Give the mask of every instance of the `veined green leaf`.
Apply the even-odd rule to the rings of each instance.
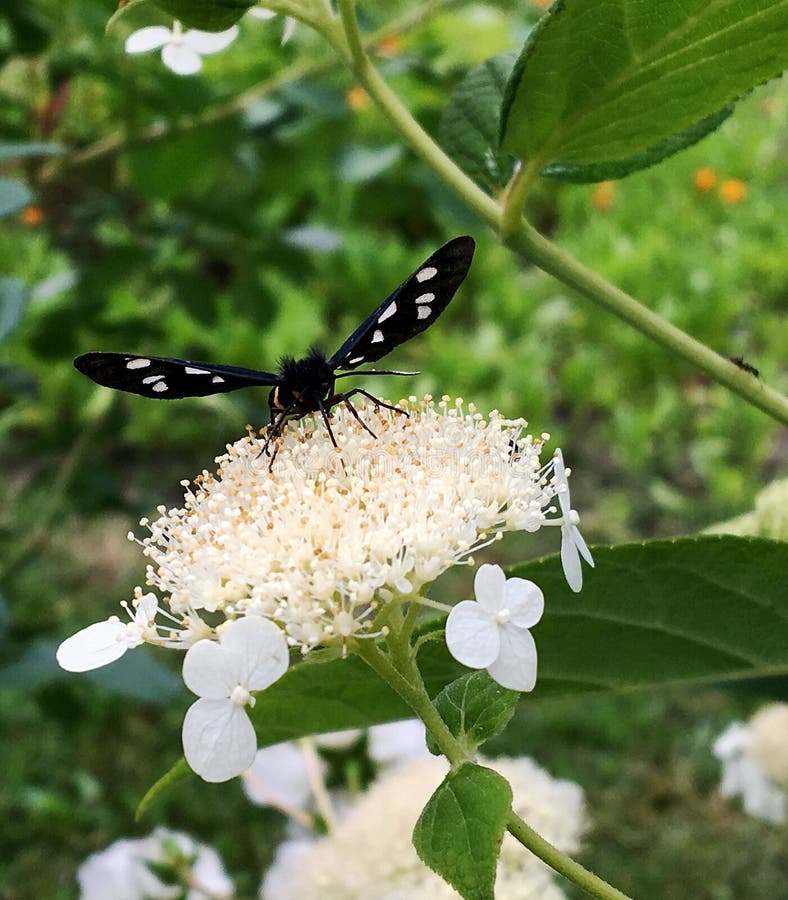
[[[596,569],[587,571],[583,591],[575,595],[565,584],[558,555],[517,566],[509,573],[535,581],[546,594],[545,615],[533,631],[539,654],[539,670],[533,700],[575,693],[733,680],[788,672],[788,596],[783,577],[788,568],[788,543],[730,536],[702,536],[593,549]],[[281,680],[259,695],[251,714],[262,745],[339,728],[362,727],[412,716],[412,710],[359,659],[294,666]],[[452,660],[442,641],[428,642],[418,659],[431,697],[468,670]]]
[[[493,900],[496,865],[512,799],[511,787],[502,776],[490,769],[473,764],[467,764],[448,775],[429,800],[414,829],[413,843],[421,859],[453,886],[465,900]]]
[[[558,0],[528,38],[508,84],[501,114],[501,146],[525,161],[536,159],[542,166],[551,166],[553,174],[572,171],[571,167],[618,166],[620,171],[632,171],[636,161],[646,166],[690,143],[714,126],[714,119],[725,106],[761,82],[780,74],[788,65],[788,0],[598,0],[592,4],[579,0]],[[603,173],[619,171],[608,167]]]

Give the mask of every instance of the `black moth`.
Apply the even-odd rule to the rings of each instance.
[[[276,373],[196,361],[108,352],[90,352],[75,358],[74,367],[100,385],[156,399],[174,399],[211,395],[253,386],[270,386],[269,403],[271,422],[263,449],[284,432],[287,421],[318,411],[324,420],[333,445],[337,446],[330,424],[329,411],[342,402],[367,431],[371,431],[362,421],[350,401],[353,396],[360,394],[387,408],[395,409],[359,387],[346,391],[336,391],[336,379],[353,374],[410,374],[377,370],[353,371],[360,365],[377,361],[401,344],[428,328],[443,312],[467,274],[476,246],[471,236],[461,236],[451,240],[438,249],[407,279],[384,300],[330,358],[313,347],[304,358],[283,357]]]

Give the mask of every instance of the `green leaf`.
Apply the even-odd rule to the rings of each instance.
[[[65,152],[65,147],[59,144],[40,142],[5,142],[0,144],[0,161],[4,161],[43,156],[59,155]]]
[[[550,165],[555,175],[562,167],[617,166],[600,171],[617,173],[648,165],[694,141],[717,124],[725,106],[761,82],[778,75],[788,64],[788,2],[781,0],[600,0],[592,5],[578,0],[557,0],[530,35],[507,86],[501,116],[501,145],[523,160],[537,160],[540,166]]]
[[[500,110],[506,85],[518,55],[510,52],[492,57],[473,69],[460,81],[443,112],[439,129],[439,138],[446,151],[465,172],[484,188],[501,188],[508,182],[514,172],[515,160],[510,154],[501,152],[498,147]]]
[[[107,31],[114,28],[120,20],[144,6],[152,6],[180,21],[185,27],[208,31],[222,31],[232,26],[255,4],[256,0],[131,0],[113,14],[106,26]]]
[[[470,755],[480,744],[503,731],[513,715],[521,693],[501,687],[484,670],[466,674],[447,685],[435,699],[436,708],[453,735],[463,740]],[[428,735],[428,747],[433,754],[439,755],[440,751],[433,739]]]
[[[19,212],[31,203],[33,195],[27,185],[16,179],[4,177],[0,179],[0,218]]]
[[[788,543],[752,538],[702,536],[704,537],[644,542],[594,550],[595,570],[587,570],[583,590],[576,595],[567,587],[554,557],[514,567],[507,574],[531,579],[543,589],[546,599],[546,614],[533,631],[539,654],[539,669],[535,697],[570,692],[652,686],[671,683],[694,683],[751,677],[788,669],[788,595],[783,576],[788,569]]]
[[[647,168],[699,141],[717,128],[734,112],[735,106],[731,104],[718,112],[703,119],[681,133],[672,136],[644,152],[629,158],[612,162],[586,165],[573,163],[554,163],[543,168],[541,174],[546,177],[552,177],[575,183],[594,183],[610,179],[619,179],[633,172]]]
[[[587,569],[583,591],[575,595],[565,583],[558,555],[517,566],[508,573],[533,580],[544,590],[547,610],[533,632],[539,655],[538,683],[529,700],[587,692],[682,683],[693,684],[748,678],[788,671],[788,595],[783,584],[788,567],[788,543],[730,536],[706,536],[594,548],[595,570]],[[392,721],[413,715],[405,703],[358,658],[294,666],[280,681],[258,695],[252,714],[262,746],[308,734]],[[467,671],[450,657],[444,643],[433,640],[422,648],[418,662],[431,697]]]
[[[25,309],[30,299],[30,293],[25,285],[19,278],[0,278],[0,343],[6,339],[19,325],[23,317]]]
[[[508,782],[493,770],[473,764],[467,764],[448,775],[429,800],[414,829],[413,842],[420,858],[450,884],[466,900],[493,900],[497,860],[512,801],[512,793]]]

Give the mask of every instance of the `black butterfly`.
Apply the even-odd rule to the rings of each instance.
[[[379,360],[397,346],[429,327],[445,309],[468,272],[476,244],[471,236],[461,236],[451,240],[438,249],[405,281],[391,293],[353,333],[330,358],[313,347],[304,358],[283,357],[276,373],[187,360],[106,352],[91,352],[75,358],[74,366],[98,384],[155,399],[175,399],[210,395],[252,386],[272,386],[268,399],[271,423],[263,449],[283,432],[287,421],[320,411],[333,445],[337,446],[330,424],[329,411],[343,402],[365,429],[372,433],[359,417],[349,399],[360,394],[389,409],[398,409],[379,400],[361,388],[336,392],[336,379],[353,374],[416,374],[376,370],[353,372],[358,366]]]

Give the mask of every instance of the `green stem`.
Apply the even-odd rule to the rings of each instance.
[[[520,214],[527,191],[538,173],[532,166],[524,166],[510,183],[502,206],[478,187],[438,146],[416,121],[397,95],[381,77],[365,53],[355,17],[353,0],[339,0],[340,19],[324,23],[324,36],[351,68],[370,95],[413,149],[459,197],[499,234],[507,245],[523,257],[615,315],[652,340],[660,344],[781,423],[788,424],[788,399],[653,312],[539,234]]]
[[[517,840],[555,870],[582,888],[592,896],[610,900],[630,900],[626,895],[558,850],[526,824],[517,814],[512,811],[507,822],[507,829]]]
[[[773,389],[670,323],[600,276],[544,237],[525,221],[521,219],[520,230],[506,238],[507,244],[535,264],[628,323],[655,342],[660,344],[686,360],[781,423],[788,425],[788,398]]]

